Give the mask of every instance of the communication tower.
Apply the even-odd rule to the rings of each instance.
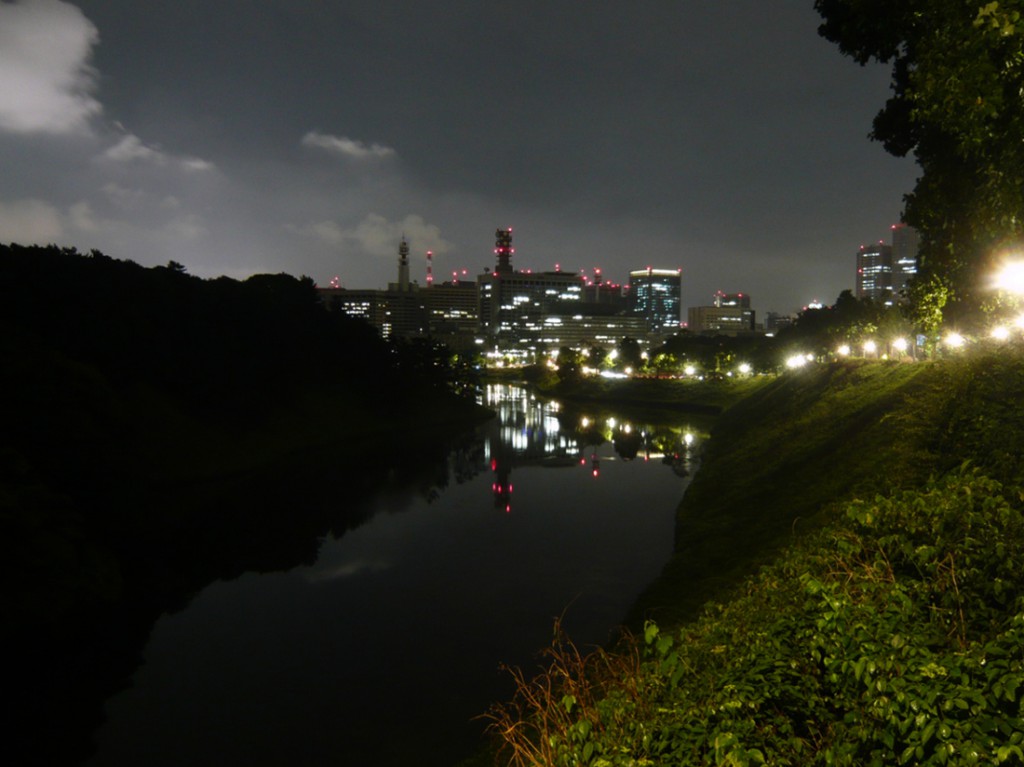
[[[403,292],[408,291],[410,283],[409,276],[409,247],[404,235],[399,247],[398,289]]]
[[[510,260],[514,250],[512,246],[512,231],[511,227],[507,229],[500,229],[496,230],[496,237],[494,253],[497,255],[497,264],[494,272],[500,274],[511,274],[513,271]]]

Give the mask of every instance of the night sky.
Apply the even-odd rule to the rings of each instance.
[[[887,239],[917,174],[912,160],[892,158],[867,138],[873,117],[889,94],[885,67],[861,68],[817,35],[812,0],[466,1],[432,3],[410,0],[23,0],[0,5],[0,242],[71,244],[148,265],[182,262],[190,273],[207,277],[281,271],[354,288],[383,287],[397,276],[397,244],[404,233],[412,249],[414,278],[425,284],[425,251],[433,249],[435,280],[492,266],[495,228],[513,226],[516,268],[579,270],[601,267],[606,278],[625,283],[630,269],[651,266],[684,270],[684,306],[707,304],[716,290],[751,293],[755,310],[790,313],[816,299],[829,303],[853,284],[855,251],[864,242]]]

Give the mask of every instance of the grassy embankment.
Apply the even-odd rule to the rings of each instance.
[[[708,443],[704,460],[678,512],[676,554],[630,617],[642,634],[614,651],[583,656],[561,639],[551,650],[551,668],[534,680],[522,679],[518,698],[496,714],[497,729],[508,733],[505,755],[520,764],[956,764],[1024,762],[1024,711],[1016,689],[1024,684],[1024,525],[1021,515],[1024,441],[1024,354],[994,350],[915,366],[851,363],[794,372],[753,391],[723,412]]]

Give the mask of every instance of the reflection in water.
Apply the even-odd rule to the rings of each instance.
[[[580,646],[605,642],[643,588],[655,578],[672,551],[674,516],[697,443],[686,445],[687,423],[662,424],[547,402],[518,387],[495,385],[487,387],[483,401],[499,414],[438,460],[420,458],[421,471],[360,504],[339,495],[335,502],[363,524],[322,540],[315,562],[283,572],[246,575],[210,584],[184,609],[157,621],[131,688],[109,700],[93,767],[305,764],[451,765],[475,750],[482,725],[473,718],[510,693],[508,678],[497,671],[501,662],[533,668],[537,652],[548,644],[555,616]]]
[[[695,429],[685,424],[677,426],[641,424],[613,416],[599,417],[565,409],[557,401],[540,399],[527,389],[514,385],[493,383],[485,387],[482,402],[498,414],[483,433],[483,454],[493,476],[492,487],[495,508],[510,513],[512,509],[512,467],[540,466],[549,467],[583,467],[595,480],[601,477],[601,458],[597,448],[611,442],[617,459],[625,461],[635,460],[642,454],[644,461],[661,460],[682,478],[689,475],[697,448]]]

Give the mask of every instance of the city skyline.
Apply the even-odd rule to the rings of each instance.
[[[795,312],[815,299],[828,303],[854,284],[854,255],[861,244],[885,237],[917,175],[912,160],[892,158],[867,138],[872,118],[888,96],[888,71],[881,66],[858,67],[815,33],[819,20],[811,4],[768,5],[748,0],[711,4],[653,2],[636,8],[610,3],[522,2],[515,11],[459,1],[440,8],[402,1],[325,3],[86,0],[23,0],[0,4],[0,154],[0,242],[63,244],[152,265],[174,260],[204,278],[281,271],[356,288],[383,286],[393,279],[395,244],[405,235],[410,246],[410,278],[424,284],[428,249],[436,280],[493,266],[491,231],[512,226],[516,233],[515,269],[589,271],[600,266],[606,279],[625,284],[629,271],[647,265],[683,269],[683,306],[705,304],[717,290],[753,293],[761,311]]]

